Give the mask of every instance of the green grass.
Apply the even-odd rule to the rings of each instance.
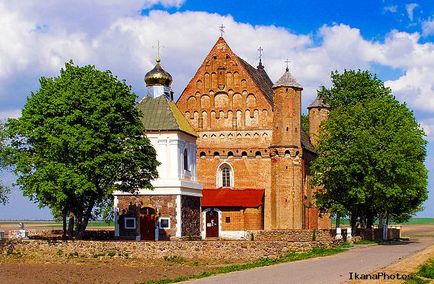
[[[412,218],[408,221],[400,224],[405,225],[434,225],[434,218]]]
[[[226,273],[245,270],[260,267],[289,262],[318,257],[331,255],[345,251],[352,246],[349,244],[345,243],[331,248],[326,249],[322,248],[315,248],[309,252],[299,253],[289,253],[276,259],[264,258],[242,264],[235,264],[218,268],[217,271],[205,272],[198,274],[187,276],[182,276],[174,278],[170,278],[157,280],[152,280],[142,283],[151,284],[160,284],[173,283],[212,276],[213,275]]]
[[[392,222],[391,225],[434,225],[434,218],[410,218],[407,222],[399,223]],[[342,224],[340,225],[346,225],[346,226],[350,225],[349,219],[341,219],[340,223]],[[336,223],[336,221],[334,218],[332,221],[332,222],[333,227]]]
[[[366,240],[360,240],[354,243],[356,245],[371,244],[377,244],[381,241]]]
[[[416,284],[433,283],[434,281],[434,258],[430,259],[430,260],[420,267],[419,271],[412,276],[414,277],[410,279],[405,282],[405,284]]]
[[[63,224],[55,221],[39,221],[27,220],[29,221],[23,220],[22,221],[18,220],[16,221],[0,221],[0,225],[5,224],[5,225],[10,224],[16,224],[18,225],[21,221],[24,225],[29,224],[36,225],[40,225],[41,227],[45,226],[50,227],[55,227],[62,228]],[[114,223],[113,221],[108,224],[104,221],[100,220],[95,220],[97,221],[90,221],[88,225],[88,229],[90,227],[102,227],[113,226],[114,228]]]
[[[423,265],[417,274],[417,275],[431,279],[434,279],[434,258],[433,258],[428,261],[428,262]]]

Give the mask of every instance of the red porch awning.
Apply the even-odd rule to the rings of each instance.
[[[252,207],[256,208],[263,204],[263,200],[265,189],[233,189],[221,188],[219,189],[203,189],[202,194],[203,194],[202,201],[202,207],[241,207],[245,208]]]

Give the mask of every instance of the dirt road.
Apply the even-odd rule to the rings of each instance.
[[[430,246],[434,245],[434,238],[421,238],[421,239],[400,244],[384,245],[374,245],[355,248],[343,253],[327,257],[318,258],[266,267],[220,275],[194,281],[182,282],[185,283],[199,283],[208,284],[219,283],[217,284],[254,283],[280,283],[329,284],[342,283],[351,280],[351,273],[354,280],[355,273],[362,274],[366,274],[387,266],[426,248]]]

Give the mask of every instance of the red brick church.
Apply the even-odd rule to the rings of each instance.
[[[301,105],[302,87],[287,69],[279,80],[273,84],[261,63],[255,68],[234,53],[224,39],[220,37],[215,44],[181,95],[176,104],[189,123],[197,133],[197,181],[203,185],[202,210],[202,237],[222,237],[241,238],[247,230],[298,229],[330,228],[330,220],[328,216],[322,216],[313,204],[313,194],[315,190],[310,183],[309,164],[315,157],[314,147],[321,120],[327,119],[328,107],[318,98],[309,106],[310,134],[304,132],[301,122]]]

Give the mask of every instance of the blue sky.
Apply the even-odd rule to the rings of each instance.
[[[162,63],[174,78],[173,88],[176,94],[180,94],[219,35],[218,26],[223,23],[226,27],[224,37],[235,52],[253,65],[257,65],[259,45],[264,48],[263,61],[271,78],[275,81],[284,70],[286,57],[290,59],[291,71],[304,87],[303,106],[307,106],[315,97],[317,88],[322,85],[330,86],[330,71],[348,69],[368,69],[380,77],[400,101],[407,103],[427,133],[428,147],[426,164],[430,172],[429,177],[430,198],[425,204],[426,209],[417,215],[427,217],[434,217],[434,79],[434,5],[432,0],[418,1],[266,1],[140,0],[103,0],[85,1],[48,0],[43,3],[37,0],[13,1],[0,0],[0,31],[2,38],[0,45],[0,119],[18,117],[27,97],[38,88],[38,78],[42,76],[56,76],[64,63],[70,59],[80,65],[93,64],[100,69],[109,69],[120,78],[126,80],[140,98],[144,93],[143,75],[154,65],[156,40],[161,40]],[[40,209],[22,195],[18,189],[13,189],[8,206],[0,206],[0,219],[50,219],[49,209]],[[9,172],[1,172],[1,180],[7,184],[13,183],[14,178]]]

